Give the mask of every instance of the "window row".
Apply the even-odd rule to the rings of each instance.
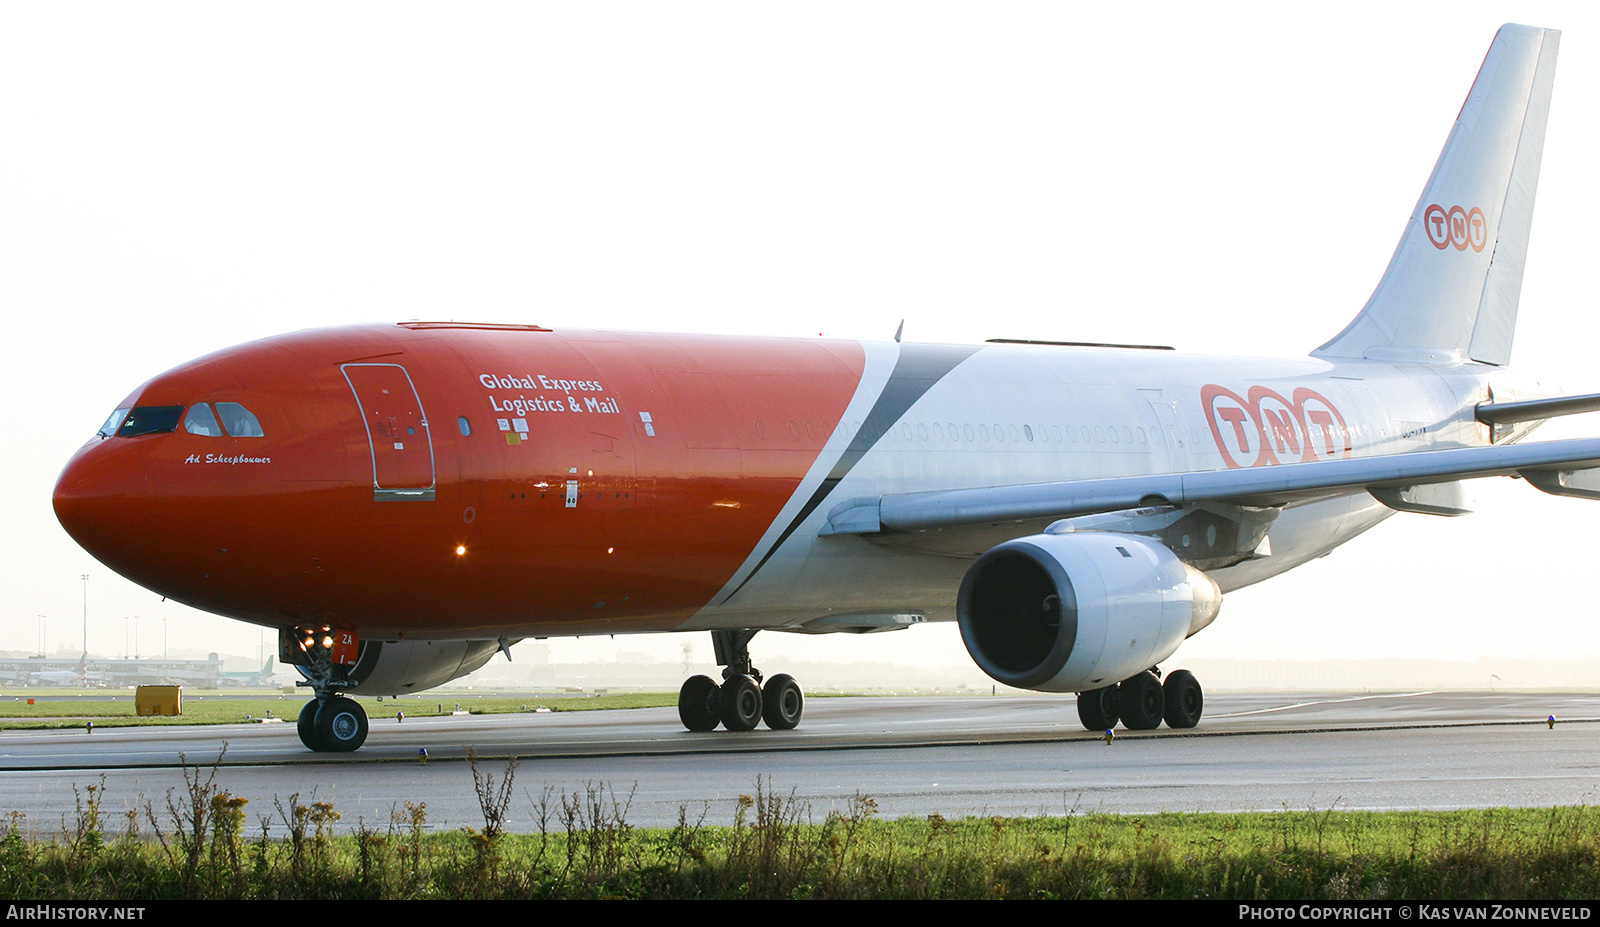
[[[902,422],[885,434],[889,441],[955,442],[980,443],[987,442],[1089,444],[1144,446],[1161,443],[1163,439],[1159,431],[1141,426],[1117,425],[1100,425],[1064,426],[1057,424],[994,424]]]

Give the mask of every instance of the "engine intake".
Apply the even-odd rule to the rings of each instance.
[[[964,642],[975,662],[991,677],[1009,686],[1054,692],[1079,692],[1117,683],[1168,658],[1187,637],[1209,624],[1219,611],[1222,595],[1215,582],[1158,542],[1141,536],[1094,532],[1035,535],[1010,541],[989,550],[971,566],[960,587],[956,613]]]

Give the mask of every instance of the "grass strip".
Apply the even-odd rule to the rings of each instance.
[[[1125,816],[1068,813],[1050,818],[880,819],[868,795],[822,814],[763,779],[737,801],[732,822],[709,822],[707,812],[684,807],[672,829],[635,828],[626,821],[633,796],[599,784],[570,794],[516,792],[514,760],[500,770],[486,770],[474,759],[471,766],[484,824],[447,832],[432,832],[425,803],[406,803],[381,827],[359,821],[353,833],[337,834],[340,812],[330,803],[276,798],[271,809],[251,809],[217,782],[217,767],[186,769],[187,790],[123,815],[120,829],[100,814],[104,783],[79,792],[76,813],[46,835],[31,835],[25,816],[12,812],[0,833],[0,894],[44,900],[285,899],[568,899],[592,898],[947,899],[1582,899],[1600,897],[1600,810],[1584,807],[1388,813],[1343,811]],[[504,827],[516,797],[532,803],[536,832],[509,834]]]

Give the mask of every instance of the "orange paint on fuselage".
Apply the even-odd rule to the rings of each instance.
[[[123,404],[143,407],[238,401],[259,417],[264,437],[190,435],[181,424],[171,433],[93,439],[69,462],[56,488],[56,511],[65,528],[91,553],[134,582],[197,608],[269,626],[333,622],[369,637],[462,638],[674,629],[705,604],[743,562],[813,464],[858,387],[865,358],[856,343],[439,326],[367,326],[285,335],[219,352],[155,377]],[[369,432],[380,452],[416,453],[418,441],[431,441],[432,499],[377,494]],[[407,402],[391,366],[404,368],[427,422],[376,405]],[[415,470],[384,473],[379,480],[414,481]],[[349,379],[344,365],[364,365]]]

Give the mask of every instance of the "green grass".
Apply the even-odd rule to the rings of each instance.
[[[694,808],[681,809],[677,827],[637,829],[626,821],[632,795],[597,784],[571,794],[517,792],[514,762],[495,772],[471,763],[483,826],[431,833],[424,803],[406,803],[385,823],[358,822],[353,834],[334,836],[341,816],[333,804],[289,797],[257,810],[227,792],[216,768],[189,769],[186,790],[124,815],[120,830],[100,815],[103,785],[79,792],[77,813],[50,834],[30,837],[26,817],[14,813],[0,830],[0,894],[38,899],[155,900],[178,898],[287,899],[625,898],[1168,899],[1582,899],[1600,896],[1600,811],[1591,808],[1377,813],[1343,811],[1125,816],[1065,813],[1057,818],[879,819],[872,798],[858,795],[843,809],[820,814],[762,780],[738,800],[732,821],[712,822]],[[512,801],[531,801],[537,832],[511,835],[503,829]]]
[[[233,696],[184,694],[181,715],[173,717],[139,717],[131,695],[115,700],[94,696],[45,700],[37,697],[34,705],[27,705],[25,696],[0,699],[0,730],[78,728],[91,719],[96,727],[157,726],[240,723],[269,716],[293,721],[309,697],[305,694],[244,698]],[[567,711],[676,706],[677,693],[643,692],[622,694],[509,697],[480,697],[456,693],[382,700],[361,699],[362,704],[372,718],[387,718],[402,709],[408,717],[424,717],[448,714],[457,709],[475,714],[516,713],[541,707],[556,711]]]

